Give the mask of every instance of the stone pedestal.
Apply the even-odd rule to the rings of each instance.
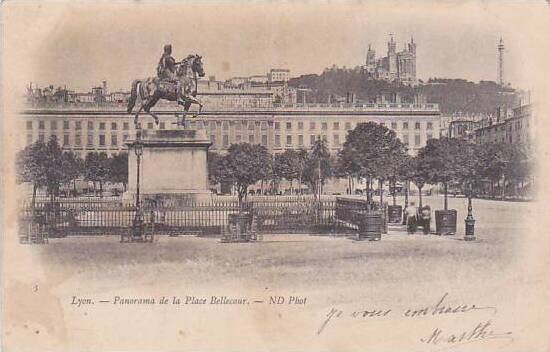
[[[211,196],[208,179],[207,152],[211,144],[210,140],[206,138],[205,134],[195,130],[141,130],[141,140],[143,150],[140,163],[140,196],[142,201],[154,200],[171,201],[187,200],[204,201],[209,200]],[[135,152],[136,138],[128,141],[128,165],[129,169],[128,188],[124,198],[129,199],[135,199],[136,190],[137,157]]]

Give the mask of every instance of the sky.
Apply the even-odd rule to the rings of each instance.
[[[158,2],[76,3],[8,2],[2,13],[4,36],[3,48],[7,54],[3,61],[4,74],[17,82],[14,89],[23,89],[30,82],[42,87],[51,84],[86,91],[106,80],[111,90],[128,90],[133,79],[154,75],[164,44],[172,43],[174,57],[178,60],[191,53],[202,54],[207,76],[214,75],[219,81],[234,76],[264,74],[271,68],[289,68],[292,76],[311,73],[321,73],[324,68],[334,65],[352,67],[364,64],[368,43],[372,44],[378,57],[386,56],[386,43],[391,32],[400,51],[412,35],[417,45],[417,77],[424,80],[433,77],[460,78],[476,81],[497,79],[497,44],[501,36],[505,44],[505,79],[517,87],[528,88],[536,71],[528,68],[539,63],[537,44],[546,40],[545,31],[538,30],[539,20],[537,14],[549,7],[535,2],[444,2],[440,3],[395,1],[387,3],[354,1],[346,2],[218,2],[194,3]]]

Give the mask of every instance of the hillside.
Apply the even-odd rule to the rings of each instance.
[[[401,96],[402,101],[413,102],[415,94],[422,93],[429,103],[439,103],[442,113],[453,113],[457,112],[472,113],[493,113],[498,106],[514,104],[516,96],[515,90],[511,88],[501,88],[493,81],[482,81],[476,83],[461,79],[447,79],[435,78],[421,83],[414,88],[384,81],[370,79],[360,68],[350,69],[333,67],[324,71],[321,75],[314,74],[304,75],[290,80],[289,85],[296,88],[308,89],[307,102],[314,103],[323,103],[346,100],[350,93],[356,94],[356,102],[375,102],[378,95],[384,95],[387,100],[392,100],[397,91]]]

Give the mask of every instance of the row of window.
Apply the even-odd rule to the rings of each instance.
[[[268,130],[268,125],[266,121],[204,121],[190,121],[188,126],[192,129],[204,129],[208,128],[212,130],[218,129],[229,130],[229,125],[234,125],[236,130],[244,130],[246,129],[251,130],[255,130],[257,126],[262,130]]]
[[[340,135],[334,133],[333,138],[333,146],[336,147],[340,146]],[[302,135],[298,135],[297,138],[299,147],[303,147],[304,145],[304,136]],[[275,147],[281,147],[281,136],[279,135],[275,135]],[[286,144],[287,146],[291,146],[293,142],[292,137],[294,136],[288,135],[286,137]],[[318,135],[310,135],[310,145],[313,145],[315,142],[319,137]],[[323,141],[328,142],[327,135],[322,135],[320,136]]]
[[[248,135],[248,140],[243,140],[243,135],[235,135],[235,143],[247,142],[252,144],[256,143],[254,134]],[[334,147],[340,147],[342,142],[340,134],[333,134],[332,145]],[[222,144],[223,148],[227,148],[230,144],[230,136],[225,133],[222,137]],[[281,135],[277,134],[274,137],[274,147],[281,147],[282,145]],[[304,135],[297,135],[297,147],[304,147]],[[417,147],[421,145],[421,136],[418,134],[414,134],[414,146]],[[286,135],[285,138],[286,146],[293,146],[293,135]],[[402,134],[401,139],[402,143],[406,145],[410,145],[409,138],[409,134]],[[264,134],[265,135],[261,135],[261,145],[268,147],[268,136]],[[309,145],[313,145],[319,136],[311,134],[310,137]],[[210,139],[213,144],[213,147],[216,148],[216,135],[211,133]],[[429,132],[426,136],[426,140],[432,139],[433,135]],[[321,137],[323,141],[328,142],[327,135],[322,135]]]
[[[79,134],[74,135],[71,142],[71,136],[67,134],[64,134],[62,140],[57,140],[64,146],[69,146],[73,145],[79,147],[83,145],[82,142],[83,135]],[[115,147],[119,147],[119,141],[118,134],[110,134],[110,146]],[[104,134],[100,134],[98,137],[99,146],[107,146],[107,138],[108,136]],[[94,134],[88,134],[86,140],[86,146],[94,146]],[[28,133],[27,138],[27,144],[33,144],[33,135]],[[42,142],[46,142],[46,138],[44,134],[38,134],[38,141]],[[123,134],[123,142],[129,138],[128,134]]]
[[[266,121],[231,121],[231,125],[235,125],[235,130],[240,130],[244,129],[253,130],[259,125],[262,131],[267,129],[268,125]],[[209,123],[205,121],[191,121],[190,128],[207,128],[208,125],[212,129],[221,128],[224,130],[229,130],[229,121],[210,121]],[[94,121],[87,121],[87,130],[93,130],[97,124],[99,130],[105,130],[108,123],[102,122],[94,123]],[[48,122],[50,130],[58,130],[58,120],[53,120]],[[73,121],[75,130],[80,130],[83,126],[81,121]],[[116,122],[110,122],[110,130],[118,130],[120,124]],[[44,130],[46,122],[42,120],[38,120],[38,130]],[[332,122],[332,130],[340,130],[341,125],[340,122]],[[295,123],[298,130],[304,130],[304,121],[299,121]],[[70,129],[70,121],[62,121],[64,131]],[[309,130],[316,130],[318,124],[313,121],[309,123]],[[293,122],[286,122],[284,125],[287,131],[293,129]],[[32,130],[34,127],[33,121],[27,121],[26,126],[27,130]],[[129,130],[130,127],[129,122],[122,122],[122,130]],[[328,122],[320,122],[321,130],[328,130]],[[344,130],[352,130],[351,122],[345,122]],[[401,128],[405,130],[409,129],[409,122],[402,122]],[[414,122],[414,129],[421,130],[421,122]],[[426,122],[426,129],[429,130],[433,129],[433,122]],[[274,125],[275,130],[281,130],[281,122],[275,122]],[[399,128],[397,122],[391,122],[391,128],[395,130]],[[153,129],[155,125],[151,122],[147,122],[147,129]],[[159,129],[165,129],[165,122],[160,122]],[[380,125],[386,125],[383,121]]]
[[[341,125],[340,122],[332,122],[332,130],[340,130]],[[316,130],[318,124],[312,120],[309,124],[309,130]],[[300,121],[296,123],[296,125],[298,130],[304,130],[304,122]],[[328,130],[328,122],[320,122],[321,130]],[[344,129],[348,131],[352,129],[351,122],[345,122]],[[285,125],[286,130],[291,130],[293,126],[293,122],[286,122]],[[402,129],[409,130],[409,122],[402,122]],[[421,129],[421,122],[414,122],[414,129],[419,130]],[[430,130],[433,129],[433,122],[426,122],[426,129]],[[275,130],[281,130],[281,122],[275,122],[274,125]],[[398,129],[398,125],[397,122],[391,122],[391,129]],[[382,121],[381,125],[385,126],[387,124]]]
[[[50,130],[58,130],[58,120],[51,120],[49,124]],[[65,130],[69,130],[71,121],[65,120],[62,123],[62,128]],[[105,130],[108,124],[105,122],[98,122],[97,125],[99,130]],[[74,129],[78,130],[82,129],[82,121],[74,121]],[[118,130],[119,124],[116,122],[110,122],[110,130]],[[26,121],[26,130],[32,130],[34,126],[33,121]],[[38,129],[44,130],[46,123],[42,120],[38,120]],[[87,129],[92,130],[96,124],[94,124],[94,121],[87,121]],[[122,122],[122,130],[129,130],[129,122]],[[153,128],[152,123],[150,123],[151,127],[149,128]]]
[[[223,135],[222,138],[223,148],[225,148],[229,147],[230,143],[229,139],[229,135]],[[261,136],[261,142],[260,140],[261,145],[267,147],[268,145],[268,136],[264,134],[264,135]],[[216,141],[216,136],[217,135],[214,134],[210,135],[210,141],[211,141],[213,145],[212,146],[214,150],[217,146]],[[255,137],[252,133],[251,135],[248,135],[248,139],[249,140],[245,141],[251,144],[256,144]],[[236,135],[236,138],[235,143],[240,143],[245,142],[242,137],[241,135]]]
[[[109,135],[99,133],[97,142],[100,147],[108,146],[119,148],[119,136],[114,132]],[[79,134],[72,136],[68,134],[64,134],[60,142],[64,147],[71,146],[79,147],[83,146],[83,135]],[[235,135],[235,143],[247,142],[253,144],[257,143],[256,142],[254,133],[247,136],[245,140],[241,134]],[[334,133],[332,140],[332,147],[340,147],[342,142],[341,135]],[[95,145],[94,134],[86,134],[86,146],[90,147]],[[281,135],[275,133],[274,138],[274,147],[282,147]],[[230,144],[230,137],[227,133],[222,136],[223,148],[227,148]],[[264,146],[268,147],[268,135],[262,134],[259,143]],[[304,147],[304,135],[297,135],[297,147]],[[409,134],[402,134],[400,138],[405,145],[410,145]],[[286,146],[293,146],[293,135],[286,135],[285,137]],[[418,134],[414,134],[414,146],[420,146],[422,137]],[[313,145],[318,136],[314,134],[310,135],[309,145]],[[211,134],[210,139],[215,149],[217,147],[215,134]],[[33,134],[27,134],[27,144],[33,143]],[[38,140],[44,143],[46,138],[44,134],[38,134]],[[124,142],[130,137],[127,133],[122,136],[122,142]],[[320,137],[326,142],[328,142],[327,134]],[[433,138],[432,133],[427,133],[426,139]],[[110,137],[108,142],[106,139]]]
[[[234,125],[236,130],[245,130],[243,129],[253,130],[258,126],[260,126],[261,130],[267,130],[268,126],[266,121],[206,121],[190,121],[190,128],[197,128],[201,129],[210,127],[211,130],[219,128],[225,130],[229,130],[229,125]],[[297,122],[285,122],[284,125],[286,130],[292,130],[294,124],[299,131],[304,129],[304,121],[299,121]],[[340,130],[341,124],[340,122],[332,122],[332,130]],[[317,122],[311,121],[313,122],[309,122],[309,130],[317,130]],[[321,122],[320,124],[321,130],[328,130],[328,122]],[[348,131],[352,129],[351,122],[345,122],[344,129]],[[274,130],[281,130],[281,122],[274,122]],[[426,130],[433,130],[433,122],[426,122]],[[407,130],[409,129],[409,122],[402,122],[402,129]],[[421,122],[414,122],[414,129],[419,130],[421,129]],[[390,127],[395,130],[399,128],[397,122],[391,122]],[[387,125],[383,121],[380,125]]]

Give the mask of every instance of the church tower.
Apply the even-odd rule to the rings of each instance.
[[[409,44],[408,45],[408,50],[411,54],[416,55],[416,43],[415,43],[413,38],[411,35],[411,40]]]
[[[376,59],[375,51],[369,43],[364,68],[364,72],[368,73],[371,78],[383,80],[391,82],[396,81],[404,84],[413,85],[417,84],[416,75],[416,44],[412,35],[410,42],[405,42],[401,51],[397,52],[397,43],[394,39],[393,34],[389,34],[390,37],[387,43],[387,56]]]
[[[414,41],[413,37],[411,35],[411,40],[409,44],[408,43],[408,48],[411,55],[410,66],[410,74],[413,82],[416,82],[416,44]]]
[[[371,48],[371,44],[369,44],[366,57],[366,69],[368,73],[372,74],[375,72],[376,66],[376,61],[375,52],[376,51]]]
[[[397,66],[396,47],[396,43],[393,39],[393,34],[390,34],[390,40],[388,43],[388,51],[387,55],[388,61],[388,71],[391,79],[395,78],[397,75]]]

